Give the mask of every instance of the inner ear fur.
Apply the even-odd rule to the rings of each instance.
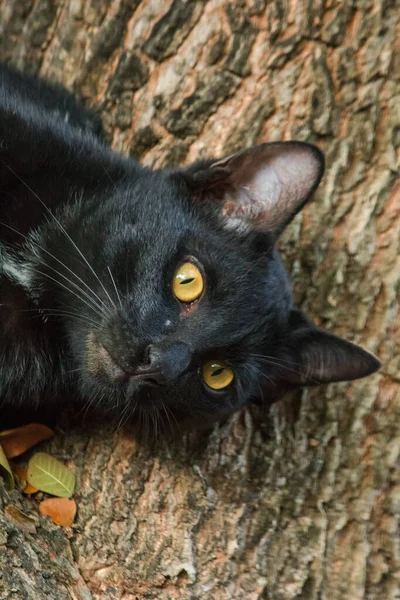
[[[252,229],[278,235],[288,224],[309,199],[318,186],[324,171],[324,158],[322,153],[316,146],[301,142],[274,142],[259,145],[222,159],[205,161],[194,164],[186,170],[185,177],[190,187],[195,190],[197,197],[217,202],[223,219],[229,228]]]

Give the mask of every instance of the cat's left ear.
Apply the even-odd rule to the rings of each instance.
[[[324,171],[324,158],[322,153],[315,145],[299,142],[277,142],[262,144],[220,160],[197,162],[183,172],[187,183],[201,198],[214,200],[220,203],[221,213],[228,227],[246,230],[255,230],[269,232],[276,236],[283,230],[307,201],[318,186]]]

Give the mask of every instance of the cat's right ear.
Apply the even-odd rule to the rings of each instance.
[[[199,162],[182,171],[186,182],[200,200],[213,200],[219,204],[221,214],[228,227],[240,230],[256,230],[270,233],[277,237],[309,199],[319,184],[324,170],[324,158],[322,153],[315,145],[299,142],[276,142],[262,144],[220,160]]]
[[[286,335],[284,352],[281,364],[279,377],[296,386],[311,385],[342,381],[349,381],[365,377],[380,369],[381,363],[373,354],[353,343],[319,328],[310,323],[299,309],[292,309],[290,316],[291,329]],[[275,362],[279,363],[280,359]]]

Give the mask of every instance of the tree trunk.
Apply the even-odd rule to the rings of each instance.
[[[0,58],[65,84],[92,105],[100,107],[108,139],[115,149],[155,166],[188,163],[202,156],[222,156],[258,142],[286,139],[315,141],[326,153],[327,170],[316,198],[295,220],[280,243],[294,286],[296,300],[317,324],[357,342],[377,353],[384,363],[380,373],[361,381],[299,392],[275,405],[266,416],[247,409],[210,433],[192,434],[175,444],[164,441],[153,447],[137,441],[128,430],[88,429],[55,437],[51,453],[72,458],[77,474],[78,525],[71,534],[38,515],[37,502],[4,491],[0,513],[0,599],[93,599],[338,600],[392,600],[400,598],[399,518],[400,514],[400,321],[398,311],[400,276],[400,186],[397,178],[400,125],[400,9],[395,0],[308,2],[304,0],[199,0],[0,0]],[[36,519],[36,532],[15,522],[5,505],[12,503]]]

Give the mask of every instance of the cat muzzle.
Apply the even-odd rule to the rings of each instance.
[[[94,373],[101,371],[114,383],[123,383],[132,380],[147,382],[150,384],[161,385],[169,383],[173,381],[186,371],[190,364],[192,359],[192,354],[188,345],[182,342],[177,342],[169,344],[163,343],[158,345],[154,344],[147,347],[143,363],[138,365],[128,365],[124,360],[114,357],[103,344],[96,342],[92,338],[89,342],[91,350],[90,370]],[[95,352],[92,351],[98,346]],[[95,354],[95,361],[92,359]]]
[[[166,384],[178,378],[190,365],[192,358],[192,354],[188,345],[182,342],[177,342],[170,345],[150,345],[147,350],[147,364],[139,365],[133,372],[129,373],[132,378],[152,382],[159,384]]]

